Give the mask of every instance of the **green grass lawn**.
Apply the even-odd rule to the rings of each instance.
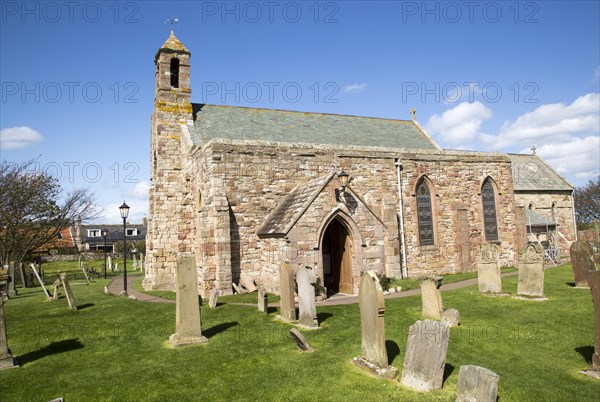
[[[169,348],[167,339],[175,330],[175,304],[146,303],[102,293],[109,280],[100,279],[91,285],[73,283],[73,290],[81,310],[71,313],[64,298],[51,302],[46,301],[40,289],[19,289],[19,295],[5,304],[9,346],[23,366],[0,372],[0,396],[2,401],[46,401],[62,396],[67,402],[96,400],[133,401],[207,400],[214,401],[249,400],[288,400],[309,401],[350,400],[355,401],[402,400],[413,401],[454,401],[459,367],[467,363],[487,367],[500,375],[499,401],[598,401],[600,382],[581,375],[579,371],[590,367],[594,341],[593,306],[589,290],[573,289],[573,275],[569,265],[546,270],[546,294],[549,301],[539,302],[480,295],[475,286],[443,293],[445,307],[460,310],[462,326],[452,328],[443,390],[427,393],[414,392],[400,385],[397,380],[378,380],[352,365],[351,359],[361,353],[359,305],[318,307],[321,330],[304,332],[316,351],[312,353],[299,352],[287,332],[291,326],[275,320],[275,310],[268,315],[260,314],[255,307],[225,303],[214,310],[202,309],[203,332],[209,339],[208,344],[177,349]],[[408,327],[421,317],[419,296],[386,300],[386,336],[391,364],[402,370]],[[516,276],[503,279],[503,289],[515,295],[517,280]]]

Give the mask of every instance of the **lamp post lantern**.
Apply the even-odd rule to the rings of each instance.
[[[123,230],[124,238],[123,242],[124,250],[123,248],[124,266],[124,292],[127,293],[127,280],[126,257],[126,220],[128,216],[129,211],[129,207],[125,202],[119,207],[121,218],[122,216],[123,222]]]
[[[108,233],[107,229],[103,229],[102,231],[102,235],[104,240],[104,279],[108,278],[107,277],[107,254],[107,245],[106,241]]]

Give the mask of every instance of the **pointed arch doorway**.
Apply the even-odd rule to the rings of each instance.
[[[324,282],[329,294],[340,293],[344,293],[353,294],[352,261],[352,239],[349,230],[336,216],[328,225],[323,236],[322,245],[322,250]]]

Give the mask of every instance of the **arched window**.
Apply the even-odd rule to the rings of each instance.
[[[494,189],[489,179],[486,179],[483,184],[481,192],[482,196],[484,229],[485,237],[486,241],[498,241],[498,233],[496,211]]]
[[[179,88],[179,70],[180,62],[178,58],[172,58],[170,64],[170,84],[172,88]]]
[[[431,193],[426,181],[423,177],[416,186],[416,195],[419,233],[419,246],[425,246],[434,245],[434,238],[433,217],[432,210]]]
[[[536,210],[535,209],[535,204],[532,202],[530,202],[528,206],[528,209],[532,211]]]

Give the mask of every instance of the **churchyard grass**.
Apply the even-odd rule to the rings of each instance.
[[[406,279],[392,279],[389,286],[394,287],[400,286],[403,291],[415,289],[419,288],[420,284],[419,279],[413,278],[408,278]],[[477,272],[465,272],[467,273],[462,273],[439,275],[443,277],[443,284],[448,284],[463,281],[469,279],[477,278]],[[501,274],[517,271],[517,267],[501,267]]]
[[[168,303],[147,303],[105,294],[103,288],[110,280],[99,279],[88,286],[73,286],[79,310],[69,311],[64,297],[52,302],[46,301],[40,288],[19,289],[19,295],[5,304],[9,346],[22,367],[0,372],[0,393],[2,401],[49,400],[62,396],[67,401],[92,400],[202,400],[221,401],[244,400],[296,400],[300,401],[367,400],[454,401],[460,365],[471,364],[489,368],[500,376],[499,401],[596,401],[600,390],[600,382],[577,373],[590,366],[594,338],[593,307],[589,290],[572,288],[573,274],[569,264],[546,270],[545,302],[479,295],[477,285],[443,293],[443,306],[460,310],[462,325],[451,329],[444,385],[440,391],[418,393],[401,386],[397,380],[381,380],[366,374],[350,362],[361,353],[360,315],[358,305],[317,307],[321,330],[303,331],[316,352],[299,352],[287,331],[293,326],[275,320],[275,310],[266,315],[259,313],[255,307],[225,303],[216,309],[202,308],[203,335],[210,339],[207,344],[176,349],[170,348],[167,339],[175,331],[175,305]],[[388,356],[391,364],[402,370],[408,327],[421,318],[421,298],[417,296],[386,300],[385,325]],[[503,290],[516,295],[517,276],[503,278]]]

